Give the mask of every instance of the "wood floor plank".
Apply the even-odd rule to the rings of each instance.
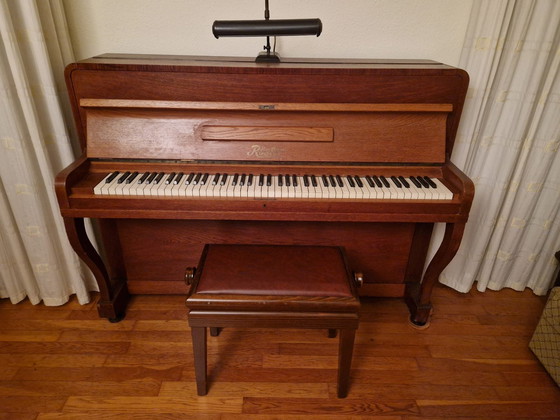
[[[48,396],[4,396],[0,395],[0,406],[3,413],[11,413],[13,419],[17,419],[21,413],[35,413],[47,411],[60,411],[66,402],[66,398],[59,396],[52,397]]]
[[[334,356],[329,356],[285,355],[266,355],[263,360],[263,366],[271,368],[273,367],[288,366],[294,368],[304,368],[308,367],[320,369],[337,369],[337,358]],[[402,370],[409,370],[414,371],[419,369],[415,358],[409,357],[371,357],[363,356],[355,358],[354,365],[355,368],[370,370],[385,370],[389,369]]]
[[[212,396],[219,397],[235,397],[242,395],[245,397],[286,397],[309,398],[319,398],[327,396],[329,391],[327,383],[309,383],[297,382],[287,383],[265,382],[231,382],[217,381],[210,384],[210,391]],[[196,385],[192,382],[179,381],[177,382],[163,382],[159,396],[168,397],[191,397],[196,395]]]
[[[282,414],[287,415],[320,414],[343,415],[365,415],[369,416],[384,415],[400,416],[419,413],[419,409],[414,401],[386,401],[348,398],[344,399],[320,399],[298,398],[261,398],[249,397],[244,399],[243,408],[243,413],[254,414]]]
[[[0,381],[0,396],[59,396],[63,395],[108,396],[118,395],[129,396],[155,396],[159,394],[160,390],[160,382],[152,379],[145,380],[105,381],[43,381],[39,380],[33,381]]]
[[[105,411],[120,411],[130,413],[151,413],[155,415],[158,413],[211,414],[230,413],[240,413],[243,402],[243,397],[220,397],[206,396],[202,399],[196,396],[179,398],[175,397],[127,397],[123,396],[107,397],[72,396],[65,402],[62,412]]]
[[[13,341],[19,342],[28,341],[50,342],[57,341],[61,335],[60,331],[44,331],[38,330],[34,331],[18,330],[10,330],[8,331],[0,331],[0,343],[3,343]]]
[[[35,354],[39,353],[52,354],[82,354],[86,353],[93,354],[121,354],[126,353],[131,343],[123,342],[34,342],[10,342],[0,342],[0,354]]]
[[[174,366],[170,368],[160,367],[153,368],[144,366],[124,367],[103,367],[73,367],[61,369],[60,367],[23,367],[18,369],[12,380],[20,380],[29,381],[36,380],[59,381],[108,381],[142,379],[171,380],[179,380],[183,374],[184,368],[180,366]]]
[[[39,354],[0,354],[0,364],[5,366],[20,367],[33,367],[37,368],[46,367],[54,367],[65,368],[86,366],[93,367],[99,367],[103,366],[107,358],[107,354],[49,354],[41,353]]]
[[[463,415],[467,413],[472,416],[491,418],[496,417],[504,417],[512,419],[523,418],[533,418],[531,419],[544,418],[557,419],[560,412],[560,403],[534,402],[525,402],[501,400],[495,401],[457,401],[447,400],[443,401],[439,400],[417,400],[418,406],[423,416],[439,416],[451,418],[458,415]]]
[[[35,420],[82,420],[86,419],[101,420],[189,420],[220,420],[224,419],[223,414],[212,414],[196,413],[196,417],[191,413],[167,412],[157,412],[157,416],[152,413],[137,413],[116,409],[117,410],[94,411],[96,410],[87,411],[83,411],[75,413],[63,413],[59,412],[49,413],[39,413]]]

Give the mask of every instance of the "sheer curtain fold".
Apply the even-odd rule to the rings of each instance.
[[[55,174],[74,159],[70,137],[65,122],[62,99],[64,63],[72,60],[72,52],[67,36],[61,36],[66,30],[61,0],[22,0],[16,1],[0,0],[0,202],[0,297],[9,297],[14,304],[27,296],[33,304],[42,301],[47,305],[60,305],[67,301],[70,294],[77,294],[79,302],[85,303],[89,301],[88,291],[96,288],[90,276],[85,274],[67,239],[59,212],[53,185]]]
[[[471,75],[471,84],[453,158],[475,182],[476,194],[464,239],[459,253],[442,275],[441,282],[466,293],[476,281],[478,290],[509,288],[520,290],[528,287],[538,294],[545,294],[550,286],[556,266],[554,254],[560,247],[560,222],[557,217],[560,206],[560,170],[558,152],[560,141],[560,53],[560,2],[553,0],[499,0],[491,1],[475,0],[460,65]]]

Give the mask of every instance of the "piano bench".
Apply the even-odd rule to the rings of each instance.
[[[349,269],[343,248],[326,246],[241,245],[205,245],[198,268],[187,268],[186,280],[190,287],[186,305],[189,310],[188,320],[192,335],[195,373],[198,395],[207,395],[207,327],[215,337],[223,327],[260,328],[294,328],[327,329],[331,338],[339,332],[338,376],[337,393],[339,398],[347,397],[355,333],[358,327],[360,303],[356,289],[361,278],[360,274],[353,275]]]

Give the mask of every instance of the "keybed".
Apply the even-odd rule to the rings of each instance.
[[[425,176],[405,176],[318,174],[301,175],[289,174],[248,173],[162,172],[123,172],[115,171],[106,175],[93,189],[95,195],[157,197],[205,197],[285,199],[374,200],[380,199],[401,200],[451,200],[454,194],[438,179]]]

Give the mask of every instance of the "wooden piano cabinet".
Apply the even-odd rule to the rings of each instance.
[[[467,72],[428,60],[286,60],[279,64],[257,64],[245,58],[126,55],[104,55],[68,65],[65,77],[83,154],[56,177],[56,193],[70,243],[95,276],[100,291],[99,314],[115,322],[124,317],[130,293],[187,293],[182,280],[186,265],[195,266],[206,243],[344,246],[351,266],[364,272],[363,296],[404,296],[414,325],[427,325],[432,308],[430,296],[439,275],[457,252],[474,195],[473,182],[450,161],[468,84]],[[113,171],[223,174],[318,175],[353,176],[428,177],[444,184],[451,194],[442,199],[384,196],[366,200],[327,196],[300,199],[269,197],[192,196],[127,194],[94,187]],[[446,223],[443,241],[424,273],[424,268],[434,223]],[[102,256],[96,251],[84,229],[84,218],[96,219],[102,238]]]

